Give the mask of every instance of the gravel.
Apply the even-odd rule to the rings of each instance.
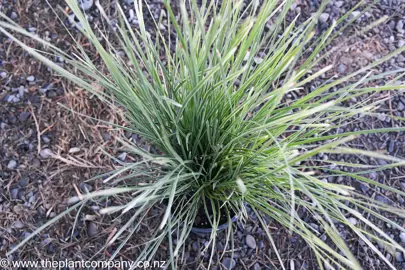
[[[85,11],[90,9],[93,5],[93,0],[78,0],[78,2],[81,8]]]
[[[338,71],[340,74],[344,74],[346,72],[347,68],[348,67],[344,64],[339,64],[338,67]]]
[[[223,258],[222,263],[225,268],[229,270],[234,268],[236,266],[236,262],[235,260],[228,257],[224,257],[226,258]]]
[[[254,249],[256,248],[256,242],[255,238],[251,235],[247,235],[246,238],[246,244],[249,248]]]
[[[47,159],[45,158],[49,158],[53,156],[54,156],[54,154],[50,149],[46,148],[44,149],[42,149],[39,154],[41,157]]]
[[[402,262],[404,261],[404,257],[402,252],[397,251],[396,253],[395,251],[395,260],[398,262]]]
[[[9,211],[21,204],[31,203],[42,203],[42,197],[34,192],[25,194],[25,190],[30,188],[37,182],[37,177],[29,178],[21,177],[37,170],[45,173],[47,163],[54,160],[42,160],[51,158],[54,154],[50,149],[60,149],[54,146],[61,142],[61,137],[48,136],[48,131],[41,135],[43,149],[37,157],[36,129],[33,117],[30,117],[26,104],[27,99],[35,99],[39,109],[41,100],[45,98],[55,99],[61,95],[54,82],[54,78],[34,69],[25,70],[20,79],[11,71],[0,64],[0,76],[2,85],[11,80],[10,90],[4,90],[4,98],[1,94],[2,101],[8,102],[0,117],[1,126],[9,135],[11,130],[20,130],[19,136],[11,136],[7,143],[16,142],[13,150],[19,155],[8,154],[3,168],[7,165],[9,176],[5,177],[4,188],[0,186],[0,209],[6,206],[6,202],[11,203]],[[261,254],[274,254],[266,239],[266,234],[255,229],[255,223],[252,215],[244,227],[236,227],[235,244],[240,245],[236,248],[234,260],[230,258],[228,245],[226,253],[217,253],[224,256],[221,262],[227,269],[244,269],[243,265],[250,269],[266,269],[267,262],[264,256],[255,254],[255,249],[259,248]],[[400,0],[381,1],[366,14],[357,20],[358,29],[385,15],[391,16],[389,21],[378,28],[378,33],[369,36],[365,35],[355,41],[357,45],[370,38],[381,45],[383,49],[387,48],[391,50],[405,46],[404,31],[404,12],[395,8],[400,8]],[[358,64],[363,60],[369,62],[378,57],[378,52],[367,49],[367,51],[356,45],[355,51],[359,51],[360,59],[350,56],[344,60],[344,55],[353,49],[344,44],[337,44],[342,47],[342,53],[336,56],[335,73],[342,75],[358,68]],[[388,137],[369,135],[361,145],[374,151],[382,150],[398,157],[404,157],[402,148],[404,140],[394,134]],[[319,19],[318,35],[322,35],[322,27],[328,26],[340,15],[344,14],[353,7],[354,1],[332,1]],[[375,196],[376,200],[385,203],[391,203],[395,198],[372,185],[364,183],[359,184],[348,177],[340,178],[326,178],[329,183],[338,182],[343,184],[356,185],[358,192]],[[314,269],[306,257],[306,253],[300,254],[304,246],[299,237],[294,236],[288,242],[292,247],[288,246],[288,250],[297,250],[298,254],[290,255],[294,257],[295,269]],[[208,253],[201,255],[206,238],[194,235],[186,249],[188,262],[204,260]],[[373,128],[394,126],[398,124],[386,116],[389,112],[388,102],[381,104],[381,109],[376,110],[379,115],[375,120],[365,122],[365,127]],[[353,241],[348,245],[355,252],[359,252],[362,264],[366,270],[372,265],[382,269],[382,262],[368,253],[363,254],[359,251],[357,241]],[[319,1],[297,1],[293,11],[301,14],[302,19],[307,19],[314,11]],[[93,24],[98,24],[100,15],[92,0],[78,0],[82,8],[90,18],[94,18]],[[81,238],[93,237],[103,232],[95,223],[81,220],[81,230],[86,237]],[[124,10],[134,27],[138,22],[133,8],[133,0],[122,0]],[[372,172],[364,176],[382,183],[390,183],[392,172]],[[389,71],[405,63],[404,55],[400,55],[391,63],[381,65],[381,69],[375,71]],[[392,98],[393,111],[399,111],[403,117],[405,100]],[[33,20],[25,25],[29,31],[45,36],[40,27]],[[398,238],[398,233],[401,242],[405,243],[405,234],[386,227],[383,232]],[[161,5],[158,1],[150,1],[150,7],[154,17],[160,15]],[[48,242],[46,252],[57,252],[59,248],[57,237],[53,243]],[[67,182],[57,182],[58,176],[46,184],[56,190]],[[78,183],[81,192],[92,191],[101,187]],[[347,230],[346,226],[341,227],[337,224],[341,234],[350,239],[354,239]],[[350,156],[343,156],[336,159],[341,161],[353,163],[359,161]],[[87,179],[76,175],[78,170],[74,169],[70,176],[62,180]],[[321,230],[312,216],[308,215],[304,220],[311,223],[314,228]],[[345,132],[353,131],[358,126],[343,125],[340,131]],[[403,253],[396,252],[392,259],[398,262],[403,262]],[[110,144],[113,142],[109,133],[105,132],[101,138]],[[61,148],[67,151],[75,145],[81,145],[74,139],[70,144]],[[63,39],[62,34],[53,32],[49,29],[49,37]],[[45,207],[40,204],[34,209],[35,216],[41,216],[39,212]],[[274,237],[280,237],[276,243],[281,243],[286,234],[276,232]],[[7,161],[12,157],[16,168],[9,170]],[[116,157],[122,161],[127,160],[127,153],[123,152]],[[28,13],[22,12],[25,16],[39,13],[34,8],[30,8]],[[354,100],[349,100],[347,104],[355,104],[362,101],[362,96]],[[15,11],[9,13],[13,20],[21,19]],[[22,137],[32,133],[27,144],[23,143]],[[54,124],[50,121],[41,125],[42,130]],[[356,225],[359,221],[349,216],[349,222]],[[72,25],[75,20],[74,15],[69,15],[68,20]],[[384,160],[377,160],[375,164],[384,165],[388,163]],[[262,60],[262,56],[254,59],[257,65]],[[27,147],[26,154],[19,150],[22,147]],[[328,160],[332,160],[337,157],[329,154]],[[360,14],[360,9],[353,13],[355,17]],[[218,257],[218,262],[214,267],[221,269]],[[43,1],[32,1],[34,6]],[[63,59],[56,59],[61,64],[65,63]],[[223,240],[227,236],[221,235],[218,240]],[[321,84],[322,80],[318,79],[314,84]],[[43,224],[43,220],[34,220],[39,224]],[[327,241],[326,235],[322,235],[322,240]],[[3,244],[0,235],[0,251]],[[61,209],[52,210],[53,215]],[[56,126],[49,131],[58,131]],[[346,169],[341,165],[335,169]],[[223,244],[217,242],[217,249]],[[13,242],[18,242],[18,234]],[[29,144],[33,145],[32,149],[27,148]],[[278,224],[271,224],[279,229]],[[24,172],[23,162],[27,169]],[[12,201],[7,200],[9,194]],[[271,260],[278,261],[273,256]],[[25,201],[19,199],[26,197]],[[166,27],[164,22],[161,27]],[[5,189],[8,184],[10,189]],[[399,219],[397,224],[402,224]],[[107,8],[107,14],[111,14]],[[12,87],[17,91],[11,91]],[[43,110],[43,114],[49,113]],[[41,190],[47,186],[43,185]]]
[[[322,13],[319,18],[319,22],[322,23],[326,23],[328,20],[330,16],[328,13]]]
[[[88,225],[87,232],[89,236],[89,237],[93,237],[97,235],[98,233],[98,229],[97,225],[93,222],[89,222]]]
[[[13,160],[10,160],[8,163],[7,167],[9,170],[13,170],[17,168],[18,164],[17,161]]]

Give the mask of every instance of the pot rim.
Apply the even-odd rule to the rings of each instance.
[[[191,230],[191,232],[198,234],[209,234],[211,233],[213,229],[211,228],[204,228],[192,227]],[[228,228],[228,223],[225,223],[218,226],[216,231],[222,231]],[[236,214],[231,220],[231,223],[233,223],[237,221],[238,217]]]

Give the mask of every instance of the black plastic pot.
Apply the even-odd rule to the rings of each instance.
[[[211,228],[201,228],[193,227],[191,230],[191,232],[196,234],[202,236],[209,234],[211,234],[213,229]],[[225,223],[218,226],[216,232],[222,231],[228,228],[228,223]],[[236,222],[238,218],[238,217],[236,214],[231,220],[232,223]]]

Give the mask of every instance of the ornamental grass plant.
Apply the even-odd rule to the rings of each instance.
[[[228,224],[225,250],[234,248],[232,218],[236,215],[242,223],[247,217],[246,205],[256,214],[284,270],[281,257],[266,222],[271,219],[304,239],[315,255],[320,266],[333,265],[345,269],[361,269],[361,265],[339,233],[337,223],[346,226],[390,267],[395,268],[376,245],[381,242],[389,250],[405,251],[400,245],[370,220],[370,216],[404,232],[401,225],[385,217],[382,213],[403,217],[404,210],[378,202],[359,193],[351,186],[321,181],[326,176],[345,176],[388,190],[403,197],[405,193],[367,177],[369,172],[403,166],[403,159],[346,146],[348,142],[363,134],[405,131],[400,128],[364,130],[340,133],[336,131],[344,122],[358,116],[373,115],[378,104],[367,98],[352,106],[345,105],[347,100],[372,93],[397,90],[405,87],[399,83],[403,70],[389,72],[396,77],[384,86],[372,87],[368,84],[388,74],[374,74],[372,69],[405,50],[401,48],[362,68],[340,78],[334,77],[290,102],[284,99],[289,93],[303,89],[315,79],[326,76],[335,67],[321,65],[329,53],[324,49],[345,27],[356,19],[347,14],[332,24],[319,38],[315,37],[318,20],[327,1],[323,2],[318,12],[299,25],[296,18],[286,25],[287,13],[294,1],[253,1],[245,5],[239,0],[210,1],[178,0],[175,9],[172,2],[164,0],[167,28],[163,31],[159,26],[162,20],[155,21],[155,30],[146,29],[145,22],[149,7],[139,0],[133,3],[139,27],[133,27],[118,4],[118,24],[110,20],[96,3],[105,21],[104,28],[93,29],[76,0],[65,0],[78,19],[76,27],[91,44],[105,68],[101,69],[76,39],[77,54],[69,55],[52,44],[28,32],[2,14],[0,31],[59,74],[113,107],[117,105],[124,110],[127,126],[115,126],[138,134],[156,148],[157,152],[147,151],[131,142],[118,138],[128,151],[140,157],[138,162],[123,163],[114,171],[102,176],[109,187],[70,199],[74,205],[35,231],[10,252],[15,251],[46,227],[89,200],[108,199],[124,194],[131,197],[129,203],[102,209],[101,214],[131,213],[131,217],[109,241],[108,245],[119,243],[113,257],[125,246],[148,212],[158,205],[166,206],[159,225],[136,259],[140,261],[152,258],[163,241],[170,242],[170,268],[175,269],[184,244],[193,227],[203,226],[212,228],[210,243],[215,246],[218,226]],[[386,160],[388,164],[377,167],[346,163],[340,165],[355,168],[355,172],[340,170],[335,166],[339,161],[327,160],[321,168],[310,161],[320,153],[357,155]],[[298,214],[304,208],[318,223],[329,239],[327,243],[319,238],[319,234]],[[37,41],[37,48],[28,47],[16,36],[22,34]],[[61,67],[51,60],[54,55],[63,56],[71,68]],[[106,28],[114,33],[114,44],[105,34]],[[360,221],[354,225],[347,219],[351,216]],[[210,261],[211,266],[215,248],[211,248]],[[206,224],[197,224],[203,218]]]

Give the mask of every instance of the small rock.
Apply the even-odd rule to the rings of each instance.
[[[81,149],[78,147],[72,147],[74,148],[70,148],[68,152],[71,154],[77,153],[80,152]]]
[[[18,198],[19,189],[17,188],[15,188],[11,190],[10,195],[11,199],[15,200],[16,199]]]
[[[25,227],[25,226],[21,221],[17,221],[13,223],[13,227],[17,229],[21,229]]]
[[[370,179],[376,179],[377,177],[377,173],[375,172],[371,172],[369,175]]]
[[[386,160],[382,159],[378,159],[377,161],[379,165],[384,166],[388,164]]]
[[[17,13],[13,11],[12,13],[11,11],[10,17],[13,21],[14,20],[18,18],[18,17]]]
[[[357,226],[357,219],[356,219],[353,217],[349,217],[348,220],[351,224],[355,226],[356,224]]]
[[[39,159],[35,158],[32,160],[32,165],[37,167],[41,165],[41,163]]]
[[[21,122],[24,122],[30,117],[31,113],[29,112],[22,112],[21,114],[20,112],[19,119]]]
[[[397,109],[401,111],[403,111],[405,108],[405,104],[403,102],[399,101],[398,104],[398,105]]]
[[[380,113],[379,115],[378,113],[378,119],[381,121],[385,121],[386,117],[385,114]]]
[[[127,154],[128,153],[125,152],[121,153],[118,157],[119,160],[124,161],[125,161]]]
[[[228,257],[224,257],[226,258],[223,258],[222,263],[225,268],[229,270],[234,268],[236,266],[236,262],[235,260]]]
[[[15,169],[17,166],[17,161],[14,160],[10,160],[7,166],[8,169],[11,170]]]
[[[254,57],[254,59],[253,59],[256,64],[258,65],[262,63],[264,59],[260,57]]]
[[[395,258],[397,262],[403,262],[404,260],[403,253],[398,251],[396,252],[395,253]]]
[[[46,94],[48,98],[53,98],[57,96],[57,95],[56,91],[52,90],[48,90]]]
[[[131,4],[135,1],[133,0],[125,0],[125,3],[127,4]]]
[[[27,186],[29,183],[30,178],[28,177],[24,177],[20,179],[18,183],[21,188],[22,186],[22,188]]]
[[[370,61],[374,59],[374,54],[368,51],[363,51],[362,55],[367,59]]]
[[[405,232],[401,232],[399,236],[401,241],[401,242],[405,243]]]
[[[385,204],[389,204],[389,199],[385,197],[378,195],[375,197],[376,200],[380,202]]]
[[[405,23],[401,20],[399,20],[396,25],[396,29],[399,33],[403,33],[405,32],[403,28],[404,24]]]
[[[1,72],[0,75],[1,78],[3,79],[7,77],[7,73],[5,72]]]
[[[87,232],[89,236],[89,237],[93,237],[94,236],[98,233],[98,229],[96,224],[93,222],[89,222],[87,230]]]
[[[93,0],[78,0],[78,2],[80,5],[80,6],[83,10],[87,10],[91,8],[93,4]]]
[[[319,18],[319,22],[322,23],[326,23],[329,18],[330,15],[327,13],[322,13]]]
[[[43,158],[49,158],[53,156],[54,156],[54,154],[50,149],[46,148],[44,150],[43,148],[40,152],[40,156]]]
[[[29,82],[34,82],[35,80],[35,76],[30,76],[25,79]]]
[[[357,17],[362,13],[359,11],[354,11],[351,13],[351,17],[353,18]]]
[[[398,43],[398,48],[403,48],[401,47],[405,46],[405,40],[399,40]]]
[[[256,248],[256,241],[252,235],[247,235],[246,238],[246,243],[249,248],[254,249]]]
[[[342,7],[344,5],[344,1],[336,1],[335,4],[338,8]]]
[[[341,74],[345,73],[347,69],[346,65],[344,64],[339,64],[338,67],[338,72]]]
[[[51,140],[48,136],[44,135],[42,136],[41,137],[41,138],[44,142],[45,143],[47,144],[50,143]]]

